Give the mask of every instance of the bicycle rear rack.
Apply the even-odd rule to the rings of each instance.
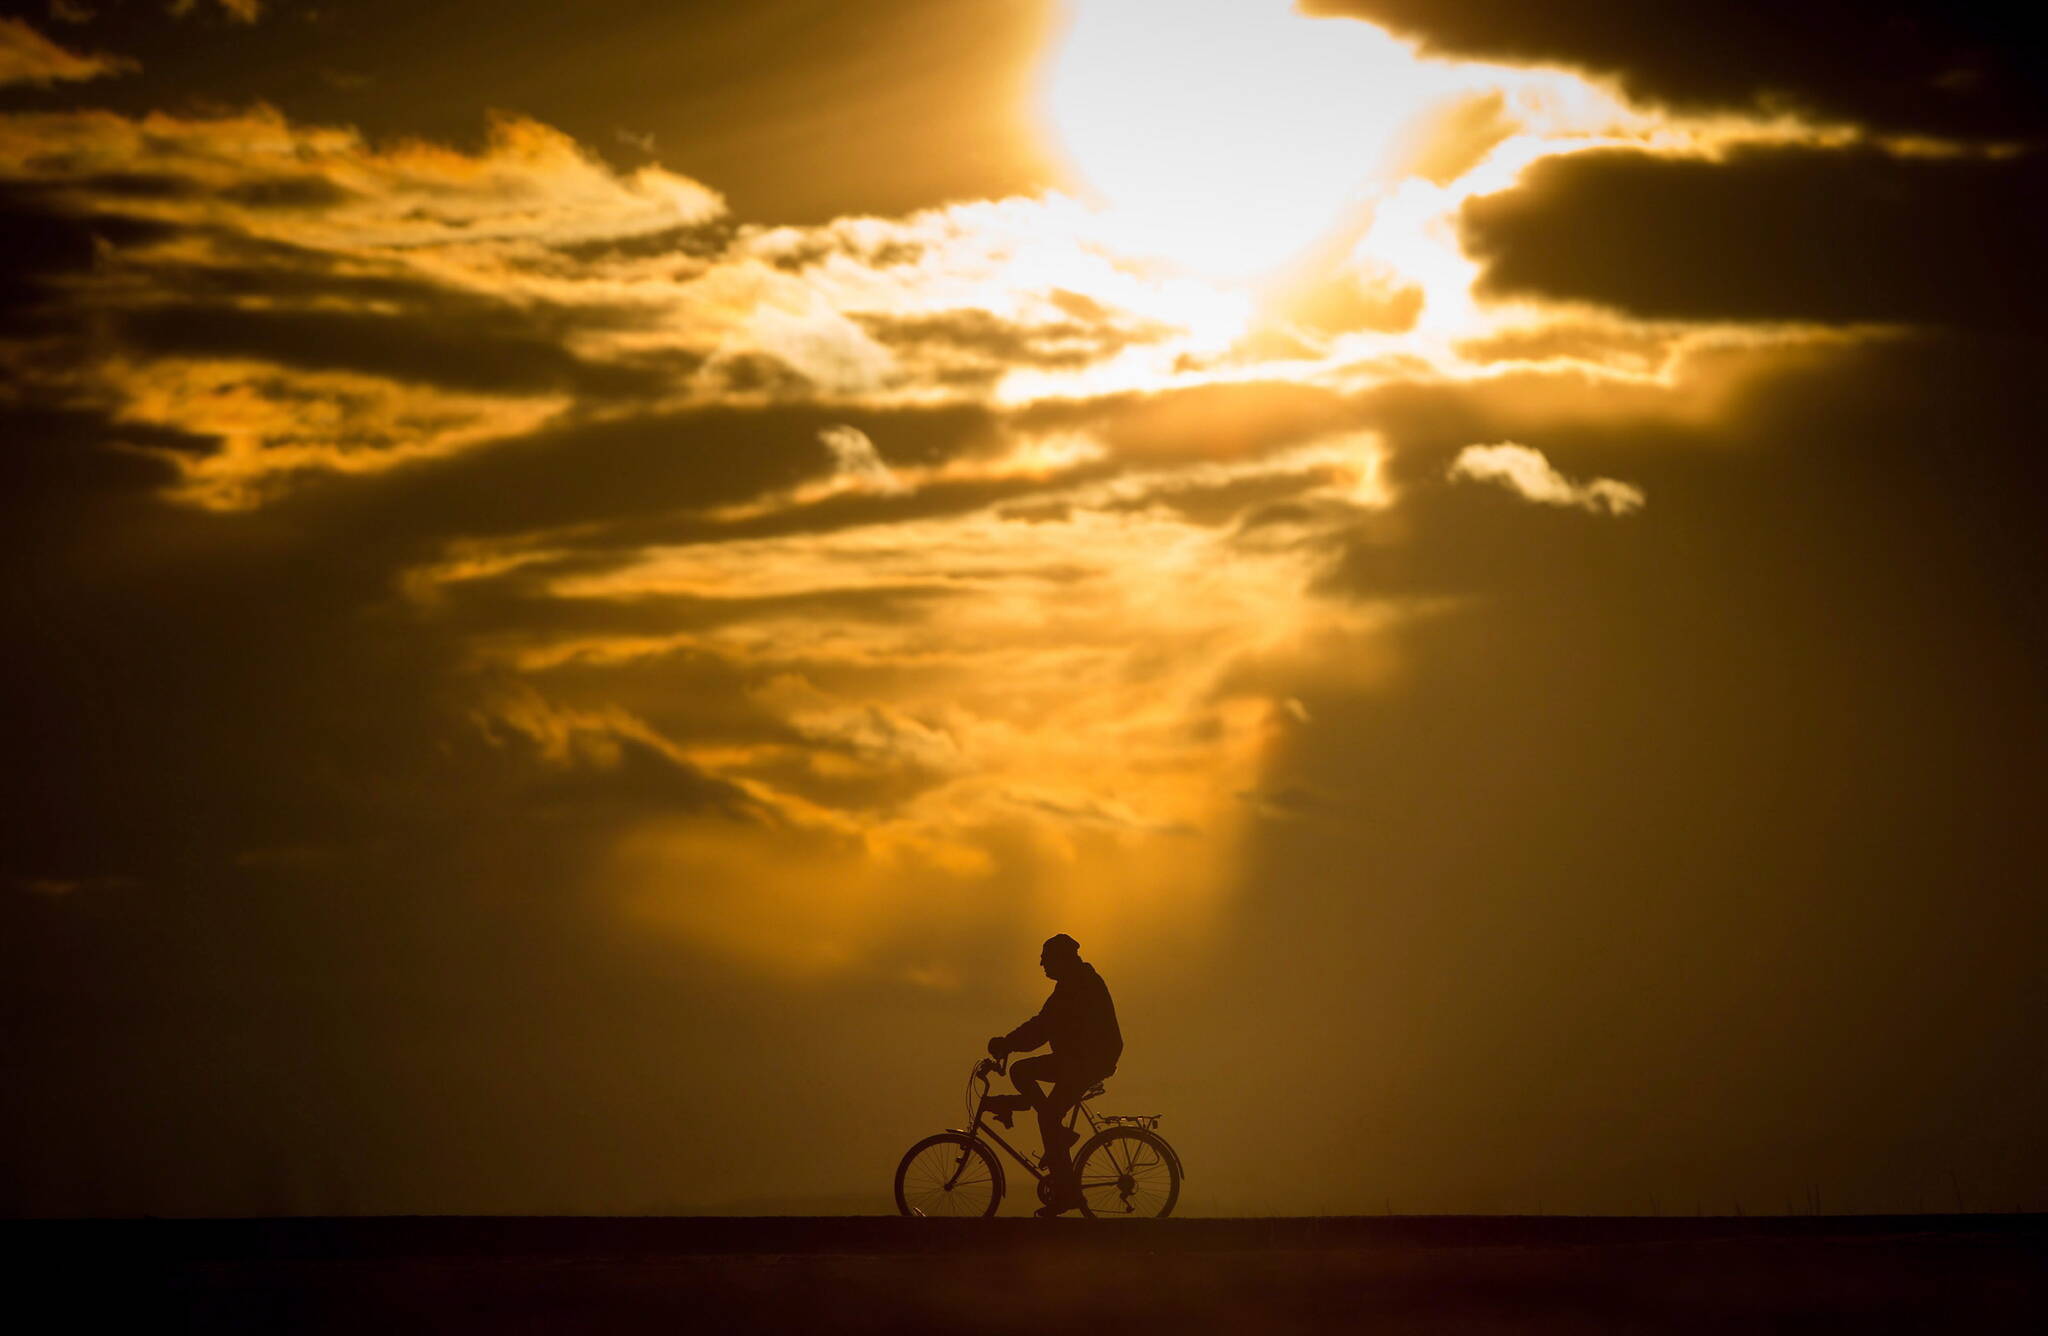
[[[1118,1115],[1100,1114],[1095,1115],[1098,1121],[1106,1124],[1136,1126],[1148,1129],[1157,1129],[1162,1115]]]

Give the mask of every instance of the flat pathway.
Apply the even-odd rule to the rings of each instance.
[[[1789,1217],[1782,1218],[1450,1217],[924,1221],[893,1218],[453,1218],[13,1222],[1,1226],[18,1304],[33,1313],[54,1303],[67,1328],[96,1329],[110,1322],[180,1330],[369,1333],[745,1332],[1006,1333],[1078,1330],[1199,1336],[1204,1333],[1459,1332],[2048,1332],[2048,1216]]]

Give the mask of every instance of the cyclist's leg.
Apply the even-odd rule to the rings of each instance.
[[[1010,1063],[1009,1072],[1012,1082],[1029,1107],[1041,1109],[1047,1096],[1040,1084],[1041,1080],[1048,1086],[1056,1084],[1059,1073],[1056,1055],[1044,1054],[1018,1060]]]
[[[1078,1186],[1075,1182],[1069,1151],[1077,1136],[1064,1126],[1064,1119],[1094,1082],[1093,1077],[1077,1077],[1063,1071],[1039,1109],[1040,1126],[1048,1172],[1063,1195],[1078,1195]]]
[[[1011,1063],[1010,1077],[1024,1100],[1037,1112],[1045,1163],[1056,1184],[1071,1178],[1066,1150],[1070,1136],[1060,1124],[1074,1100],[1073,1096],[1087,1087],[1076,1087],[1064,1078],[1063,1066],[1057,1054],[1045,1054]]]

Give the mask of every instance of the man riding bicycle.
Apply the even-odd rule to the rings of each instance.
[[[1039,965],[1057,985],[1038,1013],[1008,1034],[990,1039],[989,1054],[999,1059],[1049,1043],[1051,1052],[1010,1064],[1009,1073],[1019,1092],[999,1114],[1008,1125],[1008,1109],[1031,1107],[1037,1109],[1047,1171],[1053,1186],[1051,1202],[1036,1213],[1051,1217],[1083,1205],[1068,1154],[1076,1135],[1062,1126],[1064,1118],[1090,1088],[1112,1075],[1124,1047],[1109,991],[1094,967],[1079,957],[1077,941],[1062,932],[1043,944]]]

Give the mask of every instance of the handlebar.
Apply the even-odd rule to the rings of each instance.
[[[966,1117],[971,1124],[977,1116],[976,1111],[982,1099],[987,1097],[990,1073],[1001,1075],[1006,1072],[1007,1058],[999,1059],[989,1055],[980,1059],[973,1069],[966,1087]],[[981,1096],[977,1096],[975,1086],[978,1081],[982,1084]]]

